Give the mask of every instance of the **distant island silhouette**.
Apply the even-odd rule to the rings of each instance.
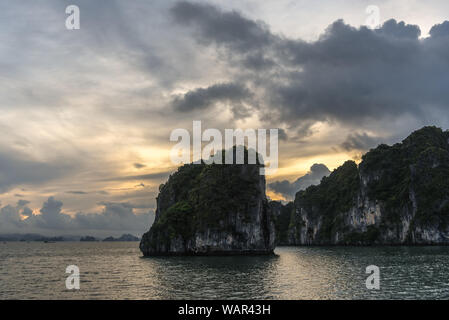
[[[75,241],[85,242],[94,241],[138,241],[141,239],[131,234],[124,234],[117,238],[111,236],[103,239],[92,236],[45,236],[38,234],[29,233],[25,234],[0,234],[0,241],[6,242],[13,241],[17,241],[24,242],[28,241],[45,242],[52,242]]]

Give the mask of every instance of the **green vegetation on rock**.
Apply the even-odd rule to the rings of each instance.
[[[271,201],[270,204],[274,212],[276,212],[275,216],[276,238],[276,243],[279,245],[289,245],[288,232],[294,210],[294,206],[293,202],[289,202],[284,205],[278,201]]]
[[[157,198],[157,208],[155,221],[149,232],[142,237],[141,248],[144,254],[152,253],[178,251],[193,252],[197,250],[221,250],[219,243],[223,243],[227,252],[238,251],[239,247],[248,247],[247,251],[256,250],[271,252],[271,242],[270,237],[275,237],[271,233],[272,218],[265,195],[265,178],[260,173],[261,163],[247,164],[248,152],[245,148],[245,164],[209,164],[203,163],[183,165],[159,188],[160,192]],[[224,159],[226,154],[223,150],[222,154]],[[184,248],[179,248],[181,242]],[[234,161],[236,151],[234,147]],[[250,236],[248,232],[256,234]]]
[[[425,127],[413,133],[402,142],[390,146],[383,144],[365,154],[359,166],[350,160],[334,171],[329,177],[323,179],[320,185],[311,187],[297,193],[295,201],[295,210],[300,213],[293,215],[290,225],[296,243],[305,241],[309,244],[328,244],[417,243],[434,243],[449,242],[449,143],[449,133],[435,127]]]
[[[312,219],[322,219],[320,231],[317,240],[321,242],[330,242],[332,235],[341,230],[344,226],[341,215],[349,210],[354,204],[354,199],[359,188],[359,182],[358,169],[356,163],[352,161],[346,161],[343,165],[332,172],[328,177],[324,177],[319,185],[309,187],[305,190],[301,191],[296,194],[295,202],[296,206],[299,206],[309,213]],[[302,223],[296,225],[298,232],[303,227]]]

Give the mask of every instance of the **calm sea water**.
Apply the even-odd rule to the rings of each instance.
[[[180,257],[142,258],[136,242],[126,243],[66,243],[0,243],[0,299],[218,299],[422,299],[449,299],[449,247],[280,247],[276,249],[276,256],[220,257]],[[65,288],[66,267],[73,264],[80,268],[80,290],[69,291]],[[366,277],[365,270],[368,265],[377,265],[380,269],[380,290],[367,290],[365,284]]]

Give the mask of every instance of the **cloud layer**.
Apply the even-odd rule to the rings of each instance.
[[[311,167],[309,172],[292,183],[287,180],[280,181],[276,181],[268,185],[268,188],[272,190],[277,193],[281,194],[286,200],[290,200],[294,199],[295,195],[298,191],[303,190],[310,186],[319,184],[322,178],[329,175],[331,173],[329,169],[323,164],[315,164],[311,166]]]
[[[308,42],[298,39],[292,39],[272,33],[266,24],[252,20],[235,11],[225,11],[211,5],[181,2],[173,7],[171,11],[175,22],[181,26],[190,28],[199,46],[214,46],[232,69],[233,88],[249,88],[245,95],[247,102],[260,117],[270,123],[282,124],[290,128],[291,135],[299,125],[302,134],[317,121],[336,122],[355,127],[374,122],[387,121],[391,123],[396,119],[409,115],[417,119],[422,118],[439,122],[447,120],[447,116],[440,117],[449,104],[449,92],[445,86],[449,81],[449,30],[447,21],[433,27],[428,38],[420,38],[420,27],[389,19],[379,29],[373,30],[366,27],[355,28],[339,20],[331,24],[318,40]],[[196,101],[189,106],[183,105],[185,110],[197,106],[213,108],[218,100],[230,100],[234,92],[229,91],[214,95],[214,100],[208,95],[199,95],[198,92],[215,92],[215,84],[207,88],[195,89],[185,94],[183,102],[194,96]],[[175,100],[174,107],[179,108]]]
[[[85,234],[102,236],[109,235],[119,235],[125,233],[131,233],[139,235],[146,231],[154,219],[154,215],[152,211],[142,214],[134,214],[135,205],[128,203],[101,203],[105,207],[101,213],[93,213],[89,214],[79,213],[73,216],[67,215],[62,211],[63,203],[57,200],[53,197],[49,197],[44,203],[38,214],[33,214],[32,210],[27,206],[28,202],[24,200],[19,200],[16,206],[9,205],[5,206],[0,209],[0,233],[41,233],[47,235],[81,235]]]
[[[398,142],[416,128],[430,124],[448,128],[449,78],[449,28],[447,3],[439,0],[407,3],[417,14],[402,13],[403,0],[383,1],[381,7],[385,21],[377,31],[359,26],[365,18],[365,2],[352,0],[336,4],[330,1],[311,2],[269,1],[264,2],[203,0],[195,2],[156,0],[76,0],[81,12],[81,30],[65,30],[65,8],[69,3],[59,0],[31,1],[0,2],[0,154],[0,199],[3,205],[0,227],[47,230],[47,233],[94,228],[136,227],[141,222],[146,229],[150,225],[136,218],[154,208],[159,185],[176,169],[169,160],[171,130],[178,128],[192,129],[192,120],[201,120],[204,128],[280,128],[279,157],[282,176],[292,181],[312,163],[325,163],[330,169],[378,144]],[[284,181],[273,185],[286,196],[291,196],[300,185]],[[388,19],[396,16],[424,27],[422,33],[419,26]],[[268,184],[280,178],[267,176]]]

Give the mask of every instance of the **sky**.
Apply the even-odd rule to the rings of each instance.
[[[204,128],[280,128],[283,133],[279,142],[279,169],[276,174],[267,176],[268,194],[272,199],[292,199],[294,190],[315,182],[348,159],[359,160],[362,154],[378,144],[399,142],[414,130],[426,125],[436,125],[446,130],[449,125],[449,3],[445,1],[351,1],[289,1],[285,0],[267,1],[243,0],[185,2],[161,0],[0,1],[0,233],[21,232],[38,232],[49,235],[70,234],[117,235],[126,232],[139,234],[148,229],[154,217],[158,188],[177,167],[170,162],[170,131],[179,128],[192,129],[192,120],[201,120]],[[65,25],[67,6],[73,4],[80,8],[80,30],[68,30]],[[379,26],[375,29],[366,26],[368,5],[379,7]]]

